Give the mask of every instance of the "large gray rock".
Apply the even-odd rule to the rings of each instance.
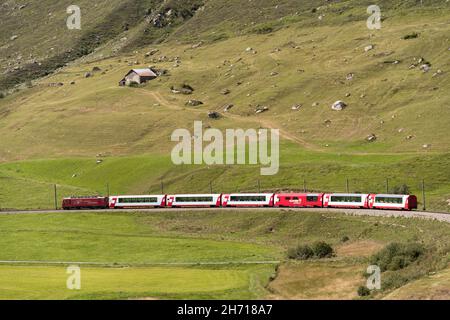
[[[202,105],[205,104],[201,101],[192,99],[193,100],[189,100],[186,104],[188,106],[193,106],[193,107]]]
[[[347,107],[347,104],[345,102],[341,101],[337,101],[331,106],[332,110],[339,111],[341,111]]]

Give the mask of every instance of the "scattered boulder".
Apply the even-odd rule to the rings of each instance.
[[[153,49],[151,50],[145,54],[145,57],[149,57],[154,55],[160,51],[157,49]]]
[[[182,94],[189,95],[193,93],[194,92],[194,88],[187,84],[183,84],[180,89],[173,86],[170,88],[172,92],[172,93],[177,94]]]
[[[425,149],[427,149],[431,148],[431,144],[424,144],[422,147]]]
[[[316,107],[319,106],[319,102],[314,102],[312,105],[312,107]]]
[[[271,71],[270,76],[277,76],[278,74],[278,72],[274,72],[276,71],[272,72]]]
[[[291,109],[292,110],[297,111],[301,109],[302,105],[300,104],[296,104],[292,106]]]
[[[270,109],[266,106],[263,106],[257,105],[255,109],[255,113],[258,114],[268,111]]]
[[[341,111],[347,107],[347,104],[345,102],[341,101],[337,101],[331,106],[332,110],[339,111]]]
[[[411,140],[415,137],[412,135],[408,135],[408,137],[407,135],[405,139],[407,140]]]
[[[205,104],[201,101],[192,99],[190,100],[185,104],[188,106],[192,106],[194,107],[197,106]]]
[[[223,89],[221,92],[222,95],[227,95],[231,93],[232,92],[228,89]]]
[[[436,77],[443,74],[443,71],[440,69],[438,69],[433,75],[433,77]]]
[[[354,76],[354,73],[349,73],[348,75],[347,73],[346,80],[350,81],[353,80]]]
[[[235,106],[232,104],[228,104],[224,106],[224,112],[227,112]]]
[[[90,72],[86,72],[88,73],[85,73],[84,77],[87,78],[88,78],[92,77],[92,73]]]
[[[328,119],[324,121],[324,124],[328,127],[331,125],[332,121]]]
[[[374,49],[376,47],[373,45],[369,45],[365,47],[364,50],[366,52],[368,52]]]
[[[375,142],[377,140],[377,136],[374,134],[370,134],[370,135],[366,137],[366,140],[369,142]]]
[[[195,49],[196,49],[202,46],[203,44],[203,42],[201,41],[197,43],[191,46],[193,47],[190,48]]]
[[[428,63],[424,63],[426,64],[422,64],[420,67],[420,70],[422,70],[422,72],[426,73],[430,71],[431,69],[431,65]]]
[[[208,117],[211,119],[218,119],[222,116],[217,112],[213,111],[214,112],[208,112]]]
[[[17,39],[19,37],[16,35],[14,35],[10,37],[10,40],[13,41]]]
[[[97,72],[101,71],[101,68],[96,66],[94,66],[92,70],[92,72]]]

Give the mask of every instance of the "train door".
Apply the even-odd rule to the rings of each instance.
[[[370,194],[368,197],[368,208],[373,209],[374,207],[375,202],[376,198],[376,195],[374,194]]]

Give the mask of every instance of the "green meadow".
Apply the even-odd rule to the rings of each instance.
[[[422,242],[427,248],[427,259],[412,268],[399,271],[399,276],[406,276],[411,286],[432,271],[439,276],[436,281],[446,281],[448,258],[449,225],[440,222],[402,218],[357,217],[333,214],[281,211],[222,211],[212,212],[100,213],[93,212],[48,214],[0,215],[0,299],[250,299],[273,298],[300,299],[330,298],[355,299],[357,287],[364,283],[363,273],[369,262],[367,258],[391,242]],[[329,259],[297,262],[286,260],[287,249],[300,244],[310,244],[316,241],[327,241],[335,249],[335,256]],[[67,279],[66,266],[81,263],[81,290],[69,290],[66,286]],[[389,290],[378,293],[374,298],[380,298],[397,291]],[[342,242],[344,236],[350,240]]]

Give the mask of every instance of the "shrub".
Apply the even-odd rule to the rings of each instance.
[[[315,257],[320,259],[325,258],[329,258],[333,256],[334,252],[332,246],[325,242],[317,242],[313,244],[312,248]]]
[[[0,92],[0,99],[1,99],[5,98],[5,94],[2,92]]]
[[[382,272],[387,271],[394,271],[403,269],[419,259],[419,257],[423,255],[426,249],[421,244],[417,243],[410,243],[406,244],[396,243],[391,243],[379,252],[371,257],[371,263],[379,266]]]
[[[419,34],[417,33],[414,33],[406,35],[402,38],[405,40],[414,39],[419,37]]]
[[[350,241],[350,238],[348,236],[344,236],[341,238],[341,242],[343,243],[347,243],[346,242]]]
[[[289,259],[298,260],[307,260],[313,257],[314,255],[314,251],[307,245],[301,245],[294,248],[289,249],[288,252],[288,257]]]
[[[357,291],[358,295],[358,296],[363,297],[369,296],[371,293],[371,292],[368,288],[364,286],[360,286]]]

